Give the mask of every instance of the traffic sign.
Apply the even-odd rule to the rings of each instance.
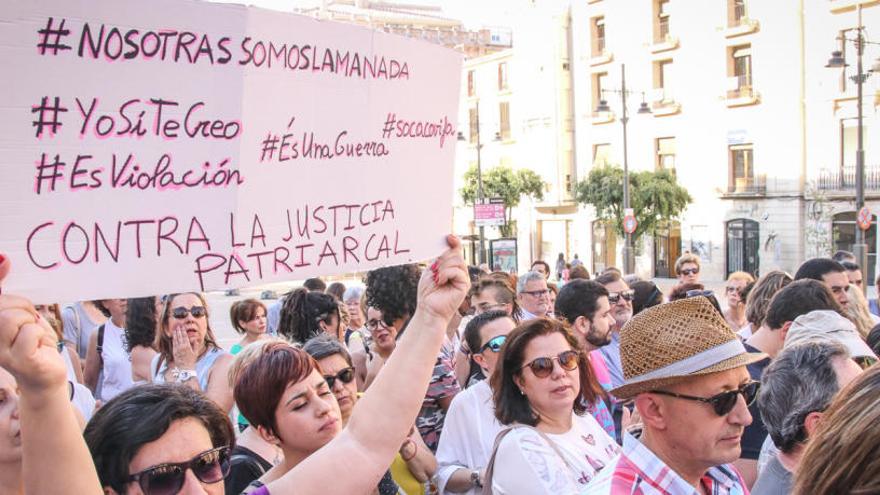
[[[872,221],[872,214],[867,206],[863,206],[858,212],[856,221],[858,226],[861,230],[866,231],[870,228]]]
[[[630,234],[634,233],[638,226],[638,222],[633,215],[628,215],[624,217],[623,226],[626,233]]]

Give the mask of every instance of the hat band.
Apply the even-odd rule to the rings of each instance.
[[[626,385],[657,379],[684,376],[697,372],[730,358],[747,353],[746,349],[738,339],[734,339],[725,343],[678,361],[627,380]]]

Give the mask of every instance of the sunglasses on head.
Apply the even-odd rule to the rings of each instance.
[[[329,388],[332,389],[336,381],[339,380],[345,384],[351,383],[354,378],[354,370],[352,367],[348,367],[339,371],[334,375],[323,375],[324,378]]]
[[[529,367],[534,375],[539,378],[543,378],[547,377],[552,373],[554,366],[554,361],[558,361],[562,369],[566,371],[572,371],[578,368],[579,352],[572,350],[560,352],[557,356],[549,357],[540,357],[535,359],[520,368],[522,369]]]
[[[221,481],[230,473],[229,446],[222,446],[201,453],[188,461],[177,463],[167,463],[152,467],[138,473],[129,476],[128,482],[137,481],[144,495],[175,495],[181,490],[185,482],[186,470],[191,470],[198,480],[204,483],[213,484]]]
[[[737,389],[720,393],[707,398],[697,397],[660,390],[650,391],[652,393],[669,396],[682,399],[707,403],[711,405],[718,416],[725,416],[736,406],[739,394],[743,396],[747,406],[749,406],[755,401],[761,383],[757,381],[751,381],[744,384]]]
[[[189,313],[195,318],[200,318],[206,316],[207,312],[205,306],[194,306],[190,308],[180,307],[173,308],[172,312],[172,316],[177,319],[185,319]]]
[[[681,275],[690,276],[690,275],[694,275],[699,273],[699,268],[690,268],[688,269],[684,269],[680,271]]]
[[[689,298],[703,296],[707,297],[714,296],[714,292],[711,290],[694,289],[686,291],[686,298]]]
[[[481,347],[478,353],[481,353],[488,349],[495,353],[499,353],[507,337],[506,335],[498,335],[487,342]]]
[[[609,303],[613,305],[618,303],[621,298],[627,301],[631,301],[634,297],[634,290],[627,290],[625,291],[609,293],[608,297]]]

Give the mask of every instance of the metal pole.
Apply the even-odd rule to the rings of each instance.
[[[479,112],[479,100],[476,103],[476,129],[477,165],[478,195],[478,201],[481,206],[484,202],[484,196],[481,166],[481,148]],[[485,238],[484,225],[479,225],[479,265],[486,263]]]
[[[856,209],[858,213],[864,205],[864,159],[863,136],[863,86],[865,79],[863,71],[863,62],[862,57],[864,49],[864,43],[862,21],[862,6],[858,5],[858,24],[856,45],[857,59],[857,136],[856,167],[855,173],[856,177],[855,183],[856,189]],[[868,248],[865,238],[865,232],[856,225],[855,240],[853,252],[866,278],[868,273],[867,258]],[[862,290],[866,291],[868,283],[862,283]]]
[[[628,114],[627,105],[627,94],[625,78],[625,64],[621,64],[621,87],[622,109],[622,116],[621,120],[623,127],[623,206],[624,210],[630,208],[630,201],[628,176],[627,131]],[[624,268],[624,274],[630,274],[634,272],[633,261],[632,242],[632,238],[631,234],[625,232],[625,244],[623,248]]]

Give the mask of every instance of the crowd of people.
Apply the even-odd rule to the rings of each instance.
[[[700,258],[686,252],[675,264],[676,284],[666,295],[656,283],[610,268],[591,275],[577,257],[567,264],[561,254],[554,269],[540,259],[518,276],[465,265],[457,238],[448,237],[448,249],[428,265],[411,264],[372,269],[356,287],[312,279],[268,306],[253,298],[233,302],[228,321],[241,338],[226,351],[210,326],[208,302],[199,292],[39,306],[4,291],[0,297],[0,431],[0,493],[284,494],[335,493],[409,494],[787,494],[880,493],[880,457],[871,436],[880,410],[880,372],[875,364],[880,346],[880,305],[864,297],[862,270],[849,252],[805,261],[793,276],[778,270],[760,275],[732,272],[718,296],[701,283]],[[13,267],[0,256],[0,282]]]

